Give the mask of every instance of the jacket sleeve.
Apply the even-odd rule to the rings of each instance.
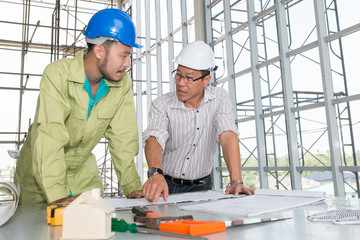
[[[130,77],[123,79],[127,81],[123,90],[123,97],[119,106],[105,133],[105,136],[109,143],[110,152],[117,176],[123,191],[126,196],[130,193],[137,190],[142,190],[142,185],[136,169],[134,158],[138,153],[139,146],[138,139],[138,129],[136,117],[135,106],[133,96],[131,89],[131,81]]]
[[[64,122],[70,111],[70,105],[62,92],[61,73],[53,67],[47,67],[43,75],[40,85],[40,91],[37,108],[37,115],[34,123],[38,131],[33,131],[37,136],[32,137],[32,150],[33,166],[35,177],[40,186],[43,190],[49,202],[62,198],[67,197],[68,193],[65,186],[65,175],[66,167],[64,151],[64,146],[69,142],[69,136]]]

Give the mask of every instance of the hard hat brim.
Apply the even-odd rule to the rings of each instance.
[[[120,42],[125,45],[136,48],[143,48],[143,46],[142,45],[135,42],[132,44],[127,44],[123,43],[117,39],[109,37],[101,36],[94,38],[86,37],[85,40],[86,42],[91,44],[100,45],[106,41],[109,40],[116,41]]]
[[[138,48],[143,48],[143,46],[142,45],[135,42],[131,47]]]

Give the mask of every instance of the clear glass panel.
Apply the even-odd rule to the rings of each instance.
[[[251,74],[247,74],[245,75],[235,79],[236,90],[237,110],[237,117],[238,119],[250,117],[248,116],[254,116],[254,108],[252,80]]]
[[[250,67],[251,66],[250,57],[250,50],[249,35],[248,28],[247,28],[242,31],[240,31],[234,35],[233,36],[233,48],[234,54],[233,52],[234,58],[234,63],[235,73],[241,71]]]
[[[281,75],[279,67],[279,63],[276,63],[260,69],[261,89],[263,110],[265,114],[269,112],[283,110],[284,106],[282,90]]]
[[[277,115],[279,116],[268,117],[264,119],[264,124],[266,136],[265,138],[266,142],[267,162],[267,166],[272,167],[289,166],[288,149],[286,131],[285,119],[283,115]]]

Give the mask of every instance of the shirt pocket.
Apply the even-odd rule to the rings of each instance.
[[[113,119],[117,109],[117,105],[110,105],[108,106],[102,107],[96,110],[97,114],[97,130],[99,130],[99,133],[103,134],[106,130],[112,119]]]
[[[98,119],[103,120],[112,119],[116,111],[117,107],[117,105],[113,104],[115,105],[111,105],[103,107],[102,107],[99,109],[97,109],[97,115]]]
[[[65,123],[66,128],[67,128],[70,139],[70,146],[75,146],[79,144],[83,137],[84,133],[84,128],[86,123],[87,111],[73,103],[71,103],[71,110],[70,114],[66,120]]]

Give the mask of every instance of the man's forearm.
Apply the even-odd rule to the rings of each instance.
[[[230,176],[231,180],[242,180],[241,172],[241,168],[240,153],[239,144],[237,139],[237,135],[233,132],[229,131],[230,132],[223,132],[220,136],[220,143],[223,151],[224,159],[226,163]]]
[[[146,140],[145,150],[145,154],[149,169],[151,167],[161,168],[162,170],[162,158],[163,154],[162,153],[162,149],[160,145],[157,141],[155,137],[151,136]]]

